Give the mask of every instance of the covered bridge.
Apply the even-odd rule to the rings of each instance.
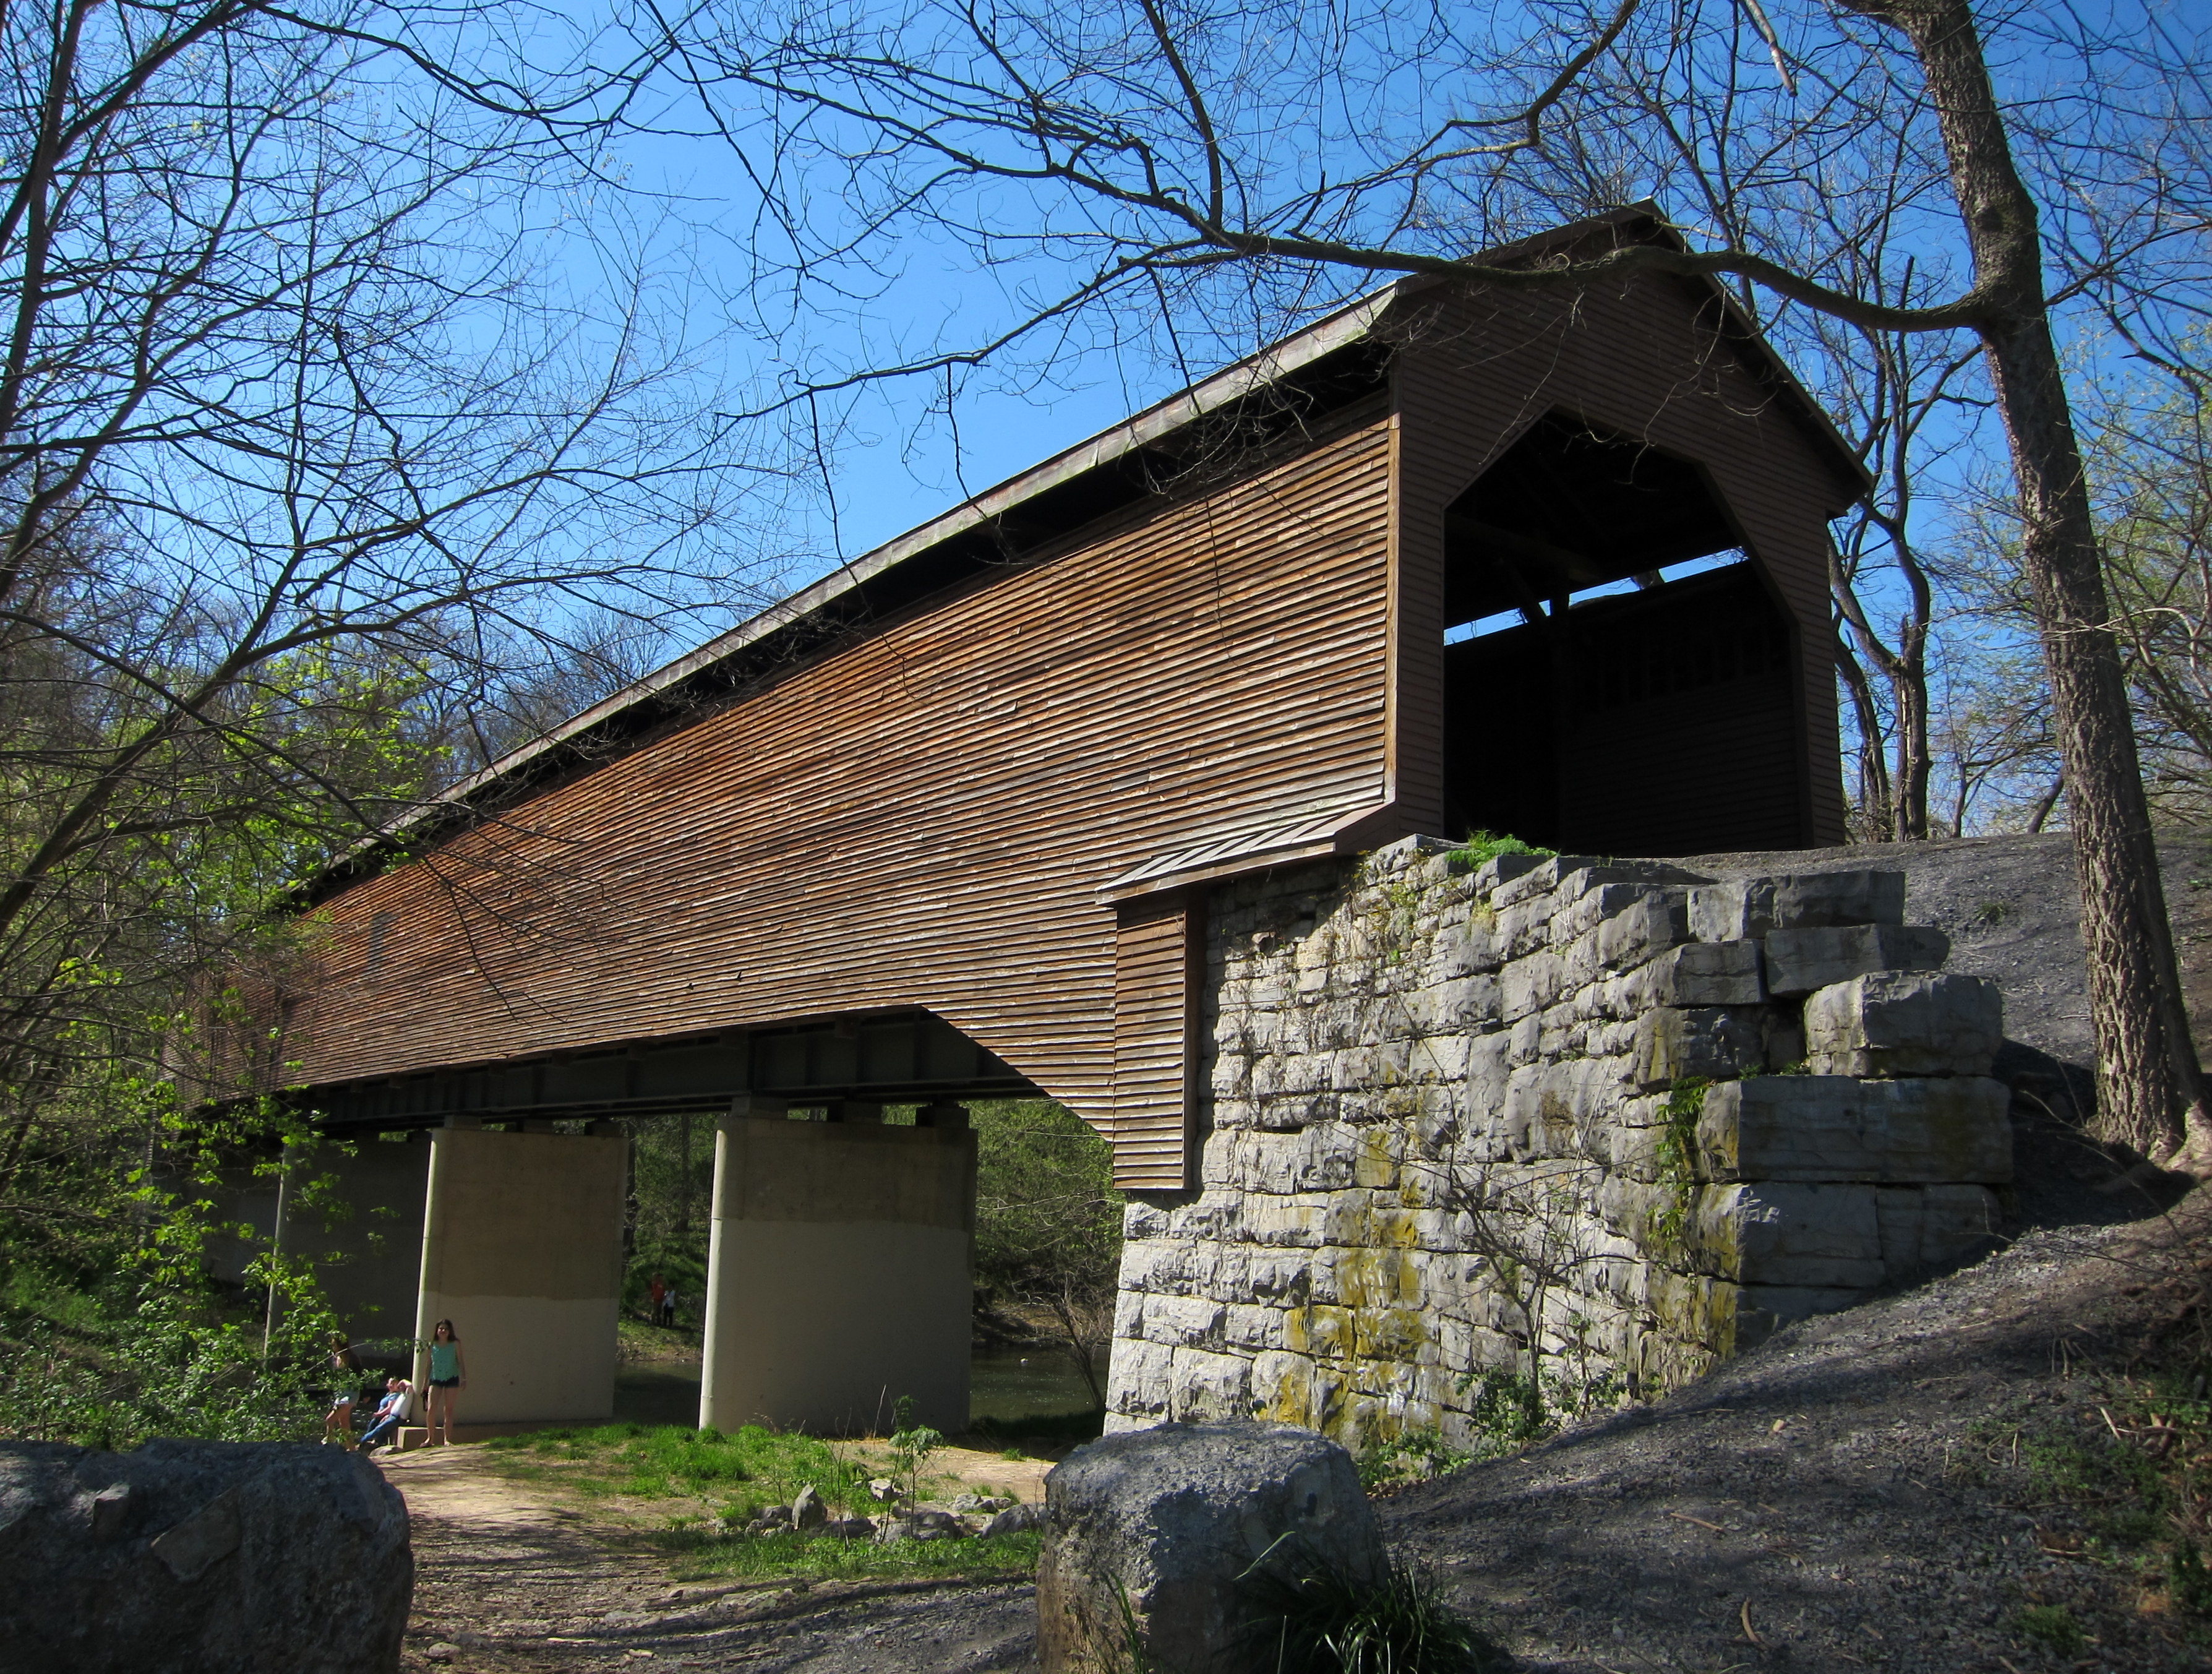
[[[716,1372],[790,1324],[736,1313],[739,1295],[776,1287],[807,1316],[881,1303],[886,1270],[947,1263],[939,1303],[889,1306],[899,1316],[966,1316],[963,1097],[1055,1098],[1111,1136],[1126,1189],[1186,1189],[1202,1110],[1196,927],[1218,880],[1302,859],[1482,826],[1577,852],[1652,855],[1832,844],[1844,836],[1826,587],[1827,523],[1863,490],[1851,453],[1716,285],[1648,274],[1577,289],[1399,282],[863,557],[500,762],[314,881],[319,962],[288,1007],[281,1057],[333,1129],[406,1130],[582,1146],[546,1123],[614,1113],[714,1110],[724,1121],[708,1375],[712,1414],[823,1421],[821,1408]],[[1513,247],[1493,259],[1531,264],[1672,234],[1649,214],[1628,210]],[[868,1147],[865,1166],[766,1154],[800,1141],[747,1116],[822,1112],[804,1143]],[[845,1230],[778,1255],[744,1239],[811,1216]],[[847,1279],[821,1276],[862,1222],[915,1231],[870,1244]],[[438,1306],[506,1294],[446,1273]],[[926,1105],[920,1128],[872,1125],[885,1102]],[[430,1297],[435,1227],[426,1228],[420,1294]],[[479,1229],[528,1205],[459,1212]],[[901,1186],[910,1163],[939,1184]]]

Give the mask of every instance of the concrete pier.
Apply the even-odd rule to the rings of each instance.
[[[431,1133],[414,1335],[426,1342],[438,1318],[451,1318],[463,1347],[469,1385],[459,1404],[459,1417],[469,1425],[530,1421],[602,1421],[612,1417],[627,1144],[619,1135],[498,1132],[453,1126]],[[416,1377],[427,1378],[428,1350],[417,1350]]]
[[[282,1171],[258,1172],[244,1164],[228,1172],[219,1203],[222,1219],[250,1229],[243,1239],[228,1233],[208,1242],[208,1269],[217,1278],[244,1284],[247,1263],[272,1245],[289,1260],[310,1260],[341,1324],[357,1342],[403,1342],[412,1333],[421,1256],[426,1172],[430,1147],[419,1135],[388,1140],[372,1135],[343,1149],[332,1146],[287,1154]]]
[[[832,1111],[843,1120],[792,1121],[775,1100],[739,1099],[718,1129],[700,1423],[725,1430],[755,1423],[823,1434],[862,1434],[888,1427],[897,1400],[910,1396],[918,1421],[952,1433],[968,1420],[975,1143],[961,1105],[929,1106],[922,1126],[884,1126],[878,1110]]]

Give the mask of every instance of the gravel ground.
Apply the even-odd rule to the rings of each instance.
[[[2126,1570],[2086,1556],[2083,1529],[2042,1489],[2033,1465],[2039,1440],[2100,1432],[2093,1373],[2124,1356],[2172,1300],[2154,1282],[2170,1271],[2201,1271],[2212,1214],[2193,1196],[2176,1214],[2129,1228],[2033,1232],[1979,1265],[1917,1290],[1796,1327],[1674,1398],[1574,1431],[1521,1458],[1487,1464],[1395,1495],[1382,1507],[1387,1531],[1401,1551],[1441,1573],[1453,1598],[1515,1651],[1531,1674],[1881,1668],[1894,1674],[2189,1670],[2212,1668],[2212,1635],[2175,1617]],[[2034,1606],[2065,1606],[2088,1641],[2061,1657],[2021,1631],[2021,1613]]]

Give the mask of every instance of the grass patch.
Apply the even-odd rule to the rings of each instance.
[[[2070,1655],[2081,1650],[2087,1642],[2087,1635],[2067,1607],[2061,1605],[2047,1604],[2029,1607],[2021,1613],[2017,1624],[2022,1635],[2042,1648],[2058,1655]]]
[[[2067,1417],[2018,1430],[2019,1459],[2041,1505],[2063,1513],[2086,1538],[2081,1556],[2131,1575],[2190,1623],[2191,1635],[2203,1635],[2212,1615],[2212,1580],[2204,1569],[2204,1552],[2212,1543],[2212,1332],[2199,1255],[2189,1245],[2163,1279],[2126,1287],[2128,1295],[2149,1294],[2148,1329],[2129,1334],[2125,1360],[2090,1369]],[[2063,1637],[2052,1606],[2021,1617],[2021,1632],[2057,1650],[2058,1643],[2029,1624],[2031,1615]]]
[[[1463,845],[1448,851],[1447,860],[1467,870],[1474,870],[1492,858],[1507,854],[1553,857],[1557,850],[1531,844],[1515,836],[1480,830],[1470,831]]]
[[[671,1558],[677,1579],[832,1579],[1027,1575],[1036,1569],[1039,1537],[1035,1532],[879,1545],[871,1541],[784,1534],[750,1537],[734,1531],[769,1505],[787,1505],[809,1485],[835,1513],[879,1517],[884,1508],[870,1501],[866,1483],[885,1467],[853,1445],[750,1426],[732,1433],[632,1423],[548,1430],[494,1439],[484,1446],[501,1476],[557,1485],[592,1497],[658,1501],[691,1500],[700,1510],[675,1517],[642,1538]]]
[[[486,1444],[503,1474],[534,1480],[557,1480],[584,1494],[656,1500],[691,1497],[713,1501],[726,1517],[748,1518],[771,1504],[788,1504],[799,1489],[811,1484],[827,1505],[840,1510],[862,1511],[867,1507],[868,1463],[853,1451],[818,1438],[748,1427],[733,1433],[632,1423],[599,1427],[550,1429],[495,1439]]]
[[[1035,1574],[1041,1537],[1036,1531],[961,1539],[905,1541],[884,1547],[866,1540],[852,1541],[782,1534],[757,1537],[727,1537],[701,1529],[673,1529],[652,1537],[653,1543],[674,1557],[677,1580],[798,1578],[812,1580],[838,1579],[1026,1576]]]

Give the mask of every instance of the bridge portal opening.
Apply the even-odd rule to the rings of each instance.
[[[1447,833],[1487,829],[1570,853],[1662,855],[1796,845],[1802,841],[1798,648],[1789,618],[1705,472],[1694,463],[1557,411],[1540,421],[1448,509],[1444,740]]]

